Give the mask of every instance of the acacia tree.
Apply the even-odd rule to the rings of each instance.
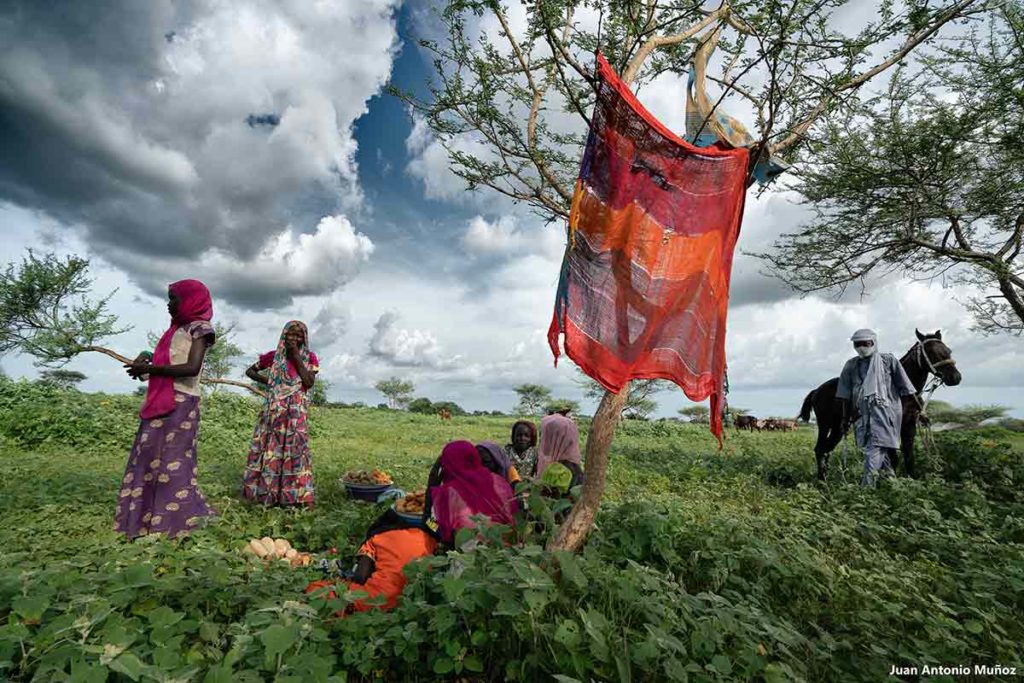
[[[853,282],[864,286],[866,276],[897,271],[916,277],[943,276],[948,283],[980,286],[988,295],[968,301],[975,318],[975,328],[984,333],[1024,333],[1024,265],[1019,261],[1024,237],[1024,3],[1010,1],[993,12],[986,24],[921,56],[914,72],[900,72],[884,96],[863,103],[861,107],[835,112],[810,144],[812,162],[802,168],[797,188],[814,211],[814,220],[797,232],[781,236],[770,253],[760,254],[772,272],[802,292],[844,289]]]
[[[87,379],[86,375],[77,371],[59,368],[55,369],[46,370],[40,373],[40,380],[44,382],[65,390],[75,389],[79,383]]]
[[[658,393],[671,389],[674,385],[666,380],[649,379],[632,381],[621,413],[623,417],[633,419],[644,419],[657,410],[658,404],[653,397]],[[577,382],[583,389],[584,397],[590,400],[601,400],[606,392],[603,386],[581,372]]]
[[[561,413],[571,415],[578,415],[580,408],[579,402],[571,399],[561,398],[553,398],[546,402],[543,410],[549,414],[554,413]]]
[[[667,71],[684,74],[700,41],[717,42],[719,58],[710,79],[724,88],[716,105],[742,103],[755,119],[753,159],[768,153],[794,162],[807,133],[822,115],[835,109],[872,78],[890,68],[951,21],[982,11],[986,0],[949,0],[933,5],[923,0],[880,0],[870,21],[857,33],[843,33],[831,17],[847,0],[725,0],[711,12],[699,0],[646,0],[642,2],[538,0],[525,4],[526,26],[521,32],[513,29],[508,8],[497,0],[447,0],[441,13],[446,38],[421,43],[434,56],[436,78],[425,100],[398,91],[447,151],[452,171],[472,189],[486,188],[526,204],[546,220],[565,220],[568,215],[594,94],[591,56],[598,47],[635,90]],[[581,497],[549,545],[555,549],[579,549],[592,526],[603,492],[611,439],[629,391],[603,396],[585,446],[588,475]],[[479,29],[481,16],[494,20],[500,29],[492,35]],[[881,55],[883,44],[898,47]],[[601,21],[592,21],[596,9]]]
[[[385,395],[388,401],[388,408],[393,409],[403,406],[409,403],[412,394],[415,390],[414,384],[410,381],[403,380],[395,375],[387,379],[378,381],[375,385],[375,389]]]
[[[129,330],[119,326],[115,315],[108,312],[107,306],[115,291],[97,300],[89,297],[93,284],[88,275],[89,261],[77,256],[60,258],[53,254],[38,256],[30,249],[19,264],[9,263],[0,276],[0,355],[16,352],[34,357],[38,366],[54,369],[63,367],[80,353],[97,352],[124,363],[130,363],[131,359],[99,344],[106,339]],[[262,396],[263,392],[248,384],[204,373],[201,382],[239,386]]]
[[[692,406],[687,406],[678,410],[679,414],[688,417],[690,422],[702,424],[708,423],[710,419],[710,409],[704,405],[694,405]]]
[[[513,388],[519,397],[519,403],[516,410],[521,414],[526,415],[536,415],[540,413],[544,407],[551,399],[551,390],[547,387],[540,385],[526,383]]]

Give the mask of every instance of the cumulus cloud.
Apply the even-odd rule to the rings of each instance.
[[[335,290],[351,281],[374,250],[374,245],[368,237],[356,231],[344,216],[328,216],[320,220],[313,234],[302,233],[289,228],[272,237],[262,250],[248,258],[241,259],[222,249],[210,249],[197,259],[151,258],[141,262],[129,250],[111,249],[105,255],[110,262],[128,271],[143,265],[143,274],[136,276],[143,288],[151,292],[161,293],[169,282],[195,274],[201,277],[215,296],[251,310],[280,307],[291,303],[294,297],[314,295]]]
[[[343,337],[349,326],[351,315],[348,305],[338,296],[332,296],[326,300],[312,322],[311,334],[317,345],[321,348],[326,348],[335,344]]]
[[[565,238],[564,230],[551,226],[538,225],[529,230],[521,228],[519,219],[512,215],[504,215],[493,221],[488,221],[482,216],[478,215],[470,220],[461,240],[465,249],[470,255],[497,256],[509,256],[521,254],[536,254],[552,260],[560,260],[564,252]]]
[[[264,253],[289,233],[287,248],[299,249],[300,233],[313,233],[321,217],[356,210],[361,202],[352,125],[389,76],[395,43],[394,0],[306,3],[234,0],[216,3],[139,3],[128,0],[95,6],[69,2],[58,11],[27,0],[4,3],[0,15],[0,127],[4,132],[4,163],[0,168],[0,199],[43,211],[63,224],[82,228],[93,251],[119,250],[136,257],[119,263],[144,283],[153,259],[187,258],[229,272],[228,262],[265,264]],[[227,295],[252,304],[259,296],[255,290],[279,287],[274,277],[263,286],[253,277],[243,287],[226,288]],[[327,288],[338,279],[329,275],[318,282]]]
[[[473,204],[508,205],[511,203],[504,198],[488,193],[486,197],[478,193],[467,192],[466,182],[452,171],[448,152],[438,139],[434,137],[423,117],[412,114],[413,127],[406,141],[406,147],[409,158],[406,171],[410,176],[422,183],[425,196],[431,199]],[[451,144],[454,150],[486,160],[494,157],[494,152],[488,147],[476,141],[470,135],[457,137]]]
[[[416,367],[439,368],[451,367],[458,360],[459,356],[446,357],[433,332],[415,329],[398,328],[399,316],[396,312],[387,312],[381,315],[374,326],[374,333],[369,342],[369,355],[397,367]]]

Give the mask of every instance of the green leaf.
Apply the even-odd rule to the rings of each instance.
[[[984,628],[982,623],[976,620],[968,620],[964,625],[965,629],[969,632],[973,634],[979,634],[983,632]]]
[[[233,667],[226,664],[219,664],[210,668],[204,678],[202,683],[233,683]]]
[[[130,652],[125,652],[112,661],[108,666],[113,671],[124,674],[134,681],[138,681],[148,668],[137,656]]]
[[[566,551],[555,551],[555,555],[562,573],[563,578],[567,579],[571,583],[578,588],[582,589],[587,586],[587,580],[580,568],[578,560],[574,554]]]
[[[728,657],[719,654],[714,656],[711,661],[711,663],[715,670],[723,674],[728,675],[732,670],[732,663]]]
[[[185,617],[185,613],[177,612],[165,606],[161,606],[148,613],[147,617],[152,627],[157,628],[169,626],[181,621]]]
[[[21,617],[24,622],[30,624],[38,624],[50,603],[48,598],[41,596],[21,596],[12,600],[12,610]]]
[[[580,627],[574,620],[568,619],[563,619],[554,633],[554,640],[571,650],[576,648],[581,640]]]
[[[274,624],[263,631],[260,636],[260,640],[264,645],[267,656],[272,659],[276,658],[278,654],[285,652],[294,644],[297,639],[297,632],[295,626],[285,626],[278,624]]]
[[[466,670],[477,673],[484,671],[484,665],[481,659],[476,654],[468,654],[463,661],[463,664]]]
[[[444,675],[453,671],[455,665],[453,660],[448,657],[440,657],[435,660],[433,668],[434,672],[440,675]]]

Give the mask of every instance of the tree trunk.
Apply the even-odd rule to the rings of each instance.
[[[628,384],[617,394],[606,392],[593,419],[586,443],[585,479],[580,498],[565,521],[548,544],[548,550],[578,551],[583,545],[593,526],[605,488],[610,446],[629,392]]]
[[[1022,301],[1020,294],[1008,277],[998,277],[999,288],[1011,309],[1020,320],[1024,323],[1024,301]]]

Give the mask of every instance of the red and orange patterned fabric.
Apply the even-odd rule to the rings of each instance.
[[[564,334],[565,353],[589,376],[616,393],[631,379],[668,379],[678,384],[691,401],[711,400],[711,430],[721,442],[726,319],[732,257],[742,218],[748,166],[748,150],[717,146],[697,148],[671,132],[643,107],[602,56],[598,55],[598,84],[597,97],[569,221],[570,243],[566,251],[548,339],[557,365],[559,333]]]

